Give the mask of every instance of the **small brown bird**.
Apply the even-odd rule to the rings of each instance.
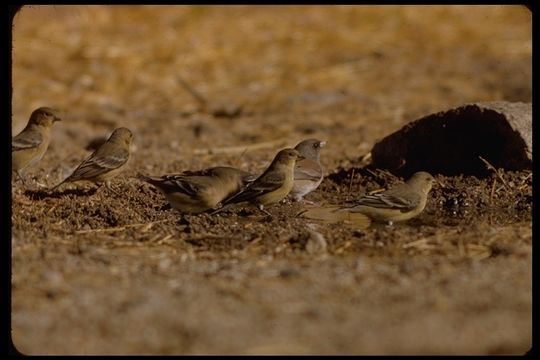
[[[335,223],[342,222],[348,226],[351,225],[358,229],[365,229],[369,227],[371,223],[371,219],[367,216],[358,212],[344,211],[341,206],[333,205],[326,205],[322,206],[312,207],[306,209],[299,214],[306,218],[318,220],[321,220],[326,223]]]
[[[355,205],[351,207],[341,208],[341,211],[356,212],[366,215],[375,221],[386,222],[391,225],[395,222],[408,220],[420,214],[426,206],[428,194],[431,189],[434,180],[433,176],[426,172],[421,171],[416,173],[406,182],[398,185],[393,188],[378,194],[368,195],[362,197],[356,201]]]
[[[255,179],[254,175],[239,169],[231,167],[220,166],[196,171],[186,171],[179,174],[164,175],[159,177],[151,177],[139,174],[139,179],[148,182],[160,190],[165,196],[172,207],[183,213],[200,213],[217,207],[222,200],[234,194],[242,189],[251,181]]]
[[[130,148],[133,138],[133,133],[128,129],[123,127],[115,129],[109,138],[95,151],[76,168],[73,173],[60,183],[50,190],[54,190],[64,183],[70,182],[74,182],[82,180],[90,181],[100,185],[105,184],[110,190],[110,180],[119,174],[126,166],[130,156]]]
[[[223,207],[213,212],[212,214],[218,213],[233,204],[247,202],[257,206],[263,212],[270,216],[272,216],[268,211],[264,210],[264,206],[276,203],[280,201],[286,197],[292,189],[294,181],[294,167],[297,159],[303,158],[296,149],[287,148],[278,152],[269,167],[257,178],[244,189],[222,202]]]
[[[320,149],[325,146],[326,142],[315,139],[308,139],[297,144],[295,148],[304,158],[296,162],[294,173],[294,185],[289,195],[296,201],[301,201],[305,195],[315,190],[319,186],[323,179],[323,169],[320,163]],[[308,203],[312,202],[306,201]]]
[[[48,148],[50,141],[50,134],[53,123],[61,120],[57,114],[57,110],[46,107],[41,107],[33,111],[25,128],[19,134],[12,138],[12,172],[15,172],[24,184],[25,182],[23,177],[20,172],[27,167],[35,164],[39,162]]]

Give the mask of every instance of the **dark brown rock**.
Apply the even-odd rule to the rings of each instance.
[[[448,175],[464,174],[479,175],[487,174],[486,164],[479,159],[480,156],[497,168],[512,170],[530,169],[532,165],[532,105],[528,103],[514,103],[501,101],[470,104],[430,115],[407,124],[401,129],[376,143],[371,152],[374,167],[387,169],[397,175],[406,177],[417,171],[421,170]]]

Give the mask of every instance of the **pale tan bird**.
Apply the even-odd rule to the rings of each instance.
[[[200,213],[217,207],[222,200],[236,193],[242,189],[251,181],[255,179],[254,175],[239,169],[231,167],[219,166],[196,171],[186,171],[179,174],[171,174],[158,177],[145,176],[139,173],[139,179],[148,182],[160,190],[164,195],[172,207],[182,213]]]
[[[264,206],[276,203],[280,201],[286,197],[292,189],[294,182],[294,167],[297,159],[303,158],[296,149],[287,148],[278,152],[270,165],[260,176],[238,193],[230,197],[222,202],[223,207],[213,212],[212,214],[217,213],[227,208],[233,204],[247,202],[257,206],[263,212],[270,216],[272,216],[269,212],[264,209]]]
[[[369,227],[371,223],[371,219],[367,216],[361,213],[357,212],[344,211],[341,205],[324,205],[322,206],[313,207],[303,210],[299,215],[303,217],[316,220],[320,220],[326,223],[335,223],[342,222],[345,224],[353,226],[357,229],[365,229]]]
[[[304,158],[296,162],[294,173],[294,185],[289,195],[296,201],[301,201],[303,197],[316,189],[321,183],[323,179],[323,169],[320,163],[320,149],[325,146],[326,142],[315,139],[308,139],[297,144],[295,148]],[[306,203],[312,203],[308,201],[304,200]]]
[[[39,162],[45,153],[50,143],[51,129],[54,122],[62,120],[57,116],[57,110],[47,107],[41,107],[33,111],[25,128],[19,134],[12,138],[12,172],[15,172],[20,179],[25,183],[23,176],[21,174],[22,170],[29,166],[33,165]]]
[[[123,127],[115,129],[109,138],[95,151],[76,168],[73,173],[60,183],[50,190],[54,190],[64,183],[85,180],[101,185],[105,183],[110,190],[110,180],[124,170],[128,162],[130,155],[130,148],[133,138],[133,133],[128,129]]]
[[[426,172],[421,171],[416,173],[407,181],[381,193],[363,196],[355,202],[355,206],[341,208],[340,211],[357,212],[366,215],[374,221],[385,222],[391,225],[395,222],[404,221],[408,220],[420,214],[424,209],[427,202],[428,194],[432,187],[434,179],[432,175]]]

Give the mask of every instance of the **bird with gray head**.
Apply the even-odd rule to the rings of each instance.
[[[33,111],[25,128],[19,134],[12,138],[12,172],[15,172],[25,185],[25,181],[21,173],[26,168],[39,162],[48,148],[50,140],[52,124],[57,121],[61,121],[57,110],[47,107],[41,107]]]
[[[289,196],[291,196],[295,201],[299,201],[303,200],[303,197],[316,189],[321,183],[323,179],[323,169],[320,163],[320,149],[326,145],[326,141],[321,141],[317,139],[308,139],[297,144],[295,148],[304,158],[296,162],[294,173],[294,184]],[[304,200],[305,202],[312,203],[311,201]]]

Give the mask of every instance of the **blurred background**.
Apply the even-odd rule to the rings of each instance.
[[[376,140],[418,117],[464,103],[487,100],[531,101],[532,72],[531,12],[524,6],[26,6],[15,16],[13,31],[13,133],[22,130],[32,109],[45,105],[57,107],[65,111],[66,121],[56,129],[60,143],[84,144],[92,140],[92,136],[107,135],[117,126],[129,126],[139,135],[136,144],[145,151],[146,165],[155,162],[164,164],[158,170],[167,170],[187,165],[178,159],[193,154],[193,150],[283,140],[293,144],[307,136],[322,136],[328,140],[330,151],[337,156],[327,161],[332,168],[342,159],[366,154]],[[175,151],[179,158],[158,158],[162,151]]]

